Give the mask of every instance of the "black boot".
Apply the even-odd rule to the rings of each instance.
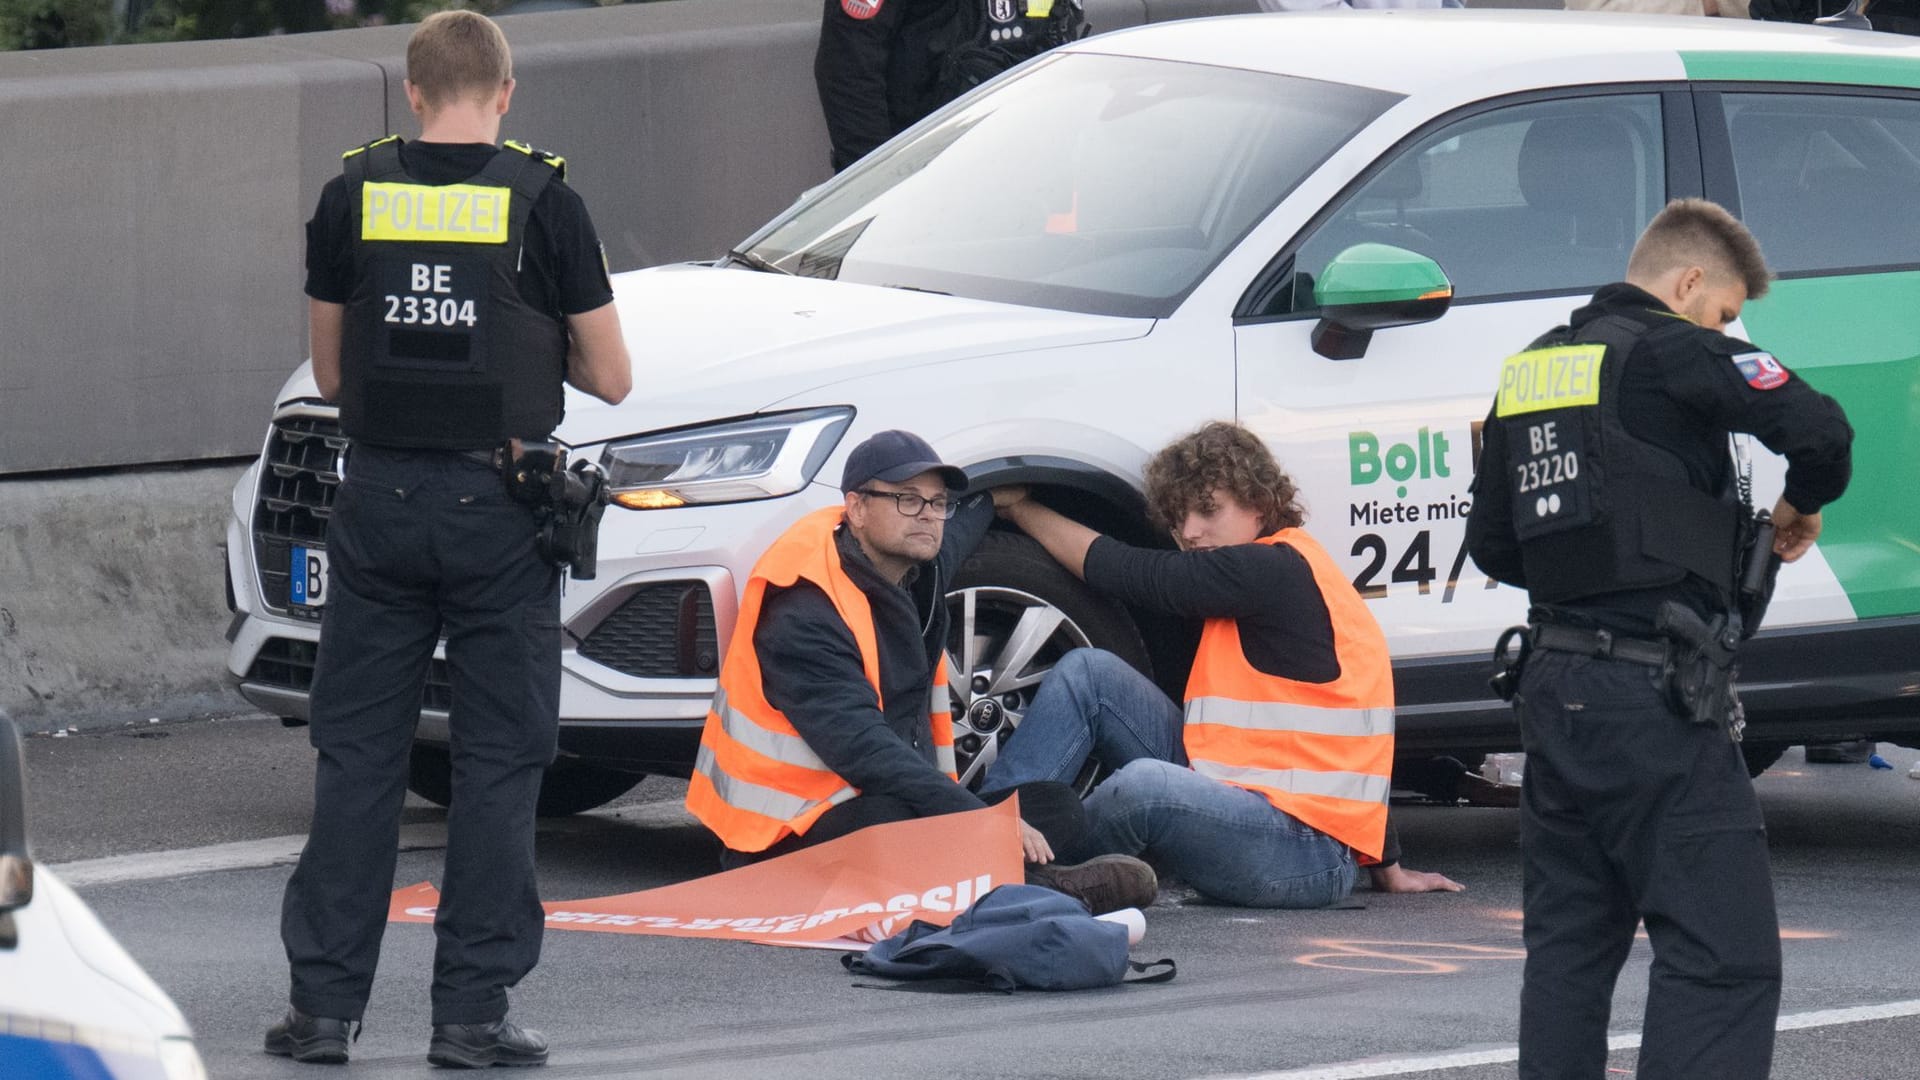
[[[463,1068],[479,1068],[491,1066],[538,1066],[547,1063],[549,1045],[541,1032],[522,1029],[504,1017],[486,1024],[442,1024],[434,1026],[427,1059],[436,1066]]]
[[[291,1006],[285,1017],[269,1028],[265,1036],[264,1049],[266,1053],[306,1063],[325,1064],[345,1064],[349,1057],[350,1029],[358,1026],[356,1021],[310,1016]]]

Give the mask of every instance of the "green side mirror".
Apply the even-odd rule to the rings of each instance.
[[[1453,295],[1452,285],[1437,262],[1419,253],[1384,244],[1366,243],[1347,248],[1333,258],[1314,284],[1314,298],[1323,315],[1311,336],[1315,351],[1331,359],[1353,359],[1364,355],[1374,330],[1433,321],[1446,312]]]

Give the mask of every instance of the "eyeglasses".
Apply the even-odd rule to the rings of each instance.
[[[858,489],[853,493],[872,498],[889,498],[893,500],[899,513],[909,517],[918,517],[924,508],[930,507],[943,519],[951,519],[957,511],[957,503],[944,496],[939,496],[929,499],[914,492],[894,492],[869,489]]]

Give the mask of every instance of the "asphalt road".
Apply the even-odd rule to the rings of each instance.
[[[1441,870],[1471,886],[1464,895],[1360,896],[1362,910],[1267,913],[1211,906],[1171,887],[1148,915],[1148,937],[1135,956],[1177,958],[1181,974],[1170,984],[1052,995],[937,995],[856,989],[832,953],[677,939],[549,931],[542,964],[514,993],[514,1017],[549,1033],[556,1051],[544,1075],[814,1078],[1113,1077],[1144,1080],[1245,1076],[1307,1080],[1373,1076],[1490,1080],[1510,1077],[1520,966],[1517,812],[1505,809],[1408,806],[1400,818],[1410,866]],[[347,1070],[317,1070],[261,1055],[259,1036],[284,1005],[285,971],[277,936],[278,899],[307,817],[311,759],[303,734],[257,717],[27,740],[31,822],[38,856],[68,878],[191,1018],[214,1077],[423,1076],[432,934],[428,926],[390,926],[366,1027]],[[1920,1079],[1920,805],[1920,783],[1905,776],[1917,752],[1883,745],[1896,770],[1806,764],[1796,750],[1758,782],[1769,823],[1788,969],[1782,1014],[1795,1029],[1781,1032],[1774,1076],[1810,1080]],[[677,810],[682,784],[651,778],[609,809],[542,826],[542,893],[553,898],[602,895],[680,881],[712,870],[712,841]],[[1612,1027],[1623,1039],[1611,1065],[1630,1076],[1649,956],[1642,941],[1621,978]],[[412,803],[396,884],[438,878],[438,809]]]

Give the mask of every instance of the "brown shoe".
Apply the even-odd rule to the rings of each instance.
[[[1054,889],[1072,897],[1087,907],[1092,914],[1098,915],[1126,908],[1147,908],[1154,902],[1158,893],[1157,875],[1147,863],[1133,856],[1112,854],[1096,857],[1075,865],[1030,865],[1027,869],[1028,882]]]

